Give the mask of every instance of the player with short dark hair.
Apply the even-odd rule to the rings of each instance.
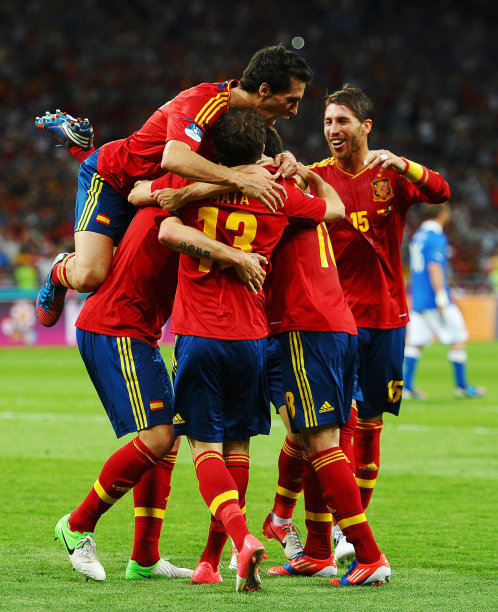
[[[305,495],[306,525],[309,533],[304,549],[282,566],[272,568],[267,572],[272,575],[293,575],[336,576],[337,568],[330,545],[330,525],[333,514],[338,524],[355,545],[356,557],[348,573],[340,579],[332,578],[331,583],[339,586],[379,584],[390,580],[391,570],[386,558],[378,548],[362,508],[360,493],[348,460],[340,445],[340,432],[350,416],[357,351],[357,333],[355,323],[340,286],[332,247],[326,226],[323,222],[313,229],[297,225],[287,228],[272,257],[272,271],[268,283],[268,319],[271,332],[279,338],[282,357],[282,377],[288,416],[292,431],[300,434],[300,448],[304,465],[302,479]],[[299,174],[313,188],[316,184],[317,174],[301,166]]]
[[[182,92],[158,109],[141,128],[127,138],[107,143],[84,160],[80,169],[76,202],[75,253],[64,253],[57,256],[37,298],[36,310],[39,321],[46,327],[54,325],[60,317],[68,287],[83,292],[93,291],[102,283],[110,270],[114,248],[119,242],[135,211],[126,198],[137,180],[155,178],[168,171],[196,180],[234,187],[249,197],[254,197],[273,209],[283,204],[281,187],[274,177],[265,172],[246,174],[216,163],[211,141],[212,128],[228,108],[251,108],[258,112],[268,126],[272,126],[276,119],[295,115],[307,84],[311,81],[312,73],[299,55],[279,45],[265,48],[251,59],[251,73],[261,80],[256,86],[253,80],[248,91],[237,79],[218,83],[204,83]],[[77,135],[83,124],[73,124],[57,114],[37,120],[38,126],[51,131],[56,138],[71,144],[75,142],[66,134]],[[276,161],[284,177],[295,170],[294,157],[282,155]],[[276,71],[281,72],[282,80],[274,80]]]
[[[368,139],[372,126],[373,105],[370,99],[361,89],[345,85],[341,89],[327,96],[325,103],[324,132],[333,156],[313,165],[311,169],[337,190],[346,207],[345,220],[329,225],[329,231],[334,249],[341,285],[358,327],[359,367],[355,401],[358,411],[353,406],[350,420],[341,430],[341,446],[354,465],[363,507],[367,508],[378,475],[380,459],[380,438],[384,412],[398,413],[401,399],[404,342],[408,313],[404,288],[400,249],[407,211],[412,204],[422,202],[444,203],[449,196],[449,186],[440,175],[418,164],[396,156],[385,150],[368,151]],[[278,531],[279,524],[287,530],[292,526],[292,513],[301,488],[296,475],[302,467],[298,445],[287,439],[282,449],[279,465],[279,484],[273,510],[264,525],[264,532],[284,543],[285,531]],[[354,550],[337,524],[333,528],[336,559],[342,562],[349,561],[354,555]],[[356,414],[360,417],[355,428]],[[354,450],[350,446],[354,436]],[[273,517],[278,512],[283,518]]]
[[[188,436],[199,482],[200,491],[218,524],[210,532],[210,541],[192,577],[192,582],[220,582],[218,564],[228,533],[239,551],[237,590],[260,589],[258,566],[264,555],[264,546],[249,533],[240,507],[247,485],[247,473],[233,477],[229,467],[234,455],[249,465],[249,438],[260,433],[268,433],[270,421],[267,383],[265,374],[267,325],[263,292],[248,293],[233,271],[216,266],[204,252],[202,240],[205,234],[249,252],[256,252],[268,259],[284,228],[292,220],[306,220],[314,225],[340,203],[334,191],[320,180],[319,197],[310,197],[299,190],[293,181],[283,180],[287,194],[285,208],[273,214],[258,201],[237,192],[190,204],[181,211],[181,222],[172,218],[162,223],[160,239],[172,248],[181,252],[178,288],[173,311],[172,328],[177,335],[175,346],[175,433]],[[250,109],[234,109],[220,119],[216,127],[219,134],[230,133],[224,155],[227,163],[239,159],[240,143],[248,139],[248,163],[254,158],[254,135],[260,133],[259,149],[262,153],[266,134],[261,118]],[[151,188],[158,188],[160,178]],[[198,256],[199,260],[184,255]]]
[[[337,190],[346,208],[345,219],[329,227],[342,288],[355,319],[359,335],[358,392],[355,396],[358,412],[358,423],[354,434],[355,472],[360,489],[363,508],[367,508],[376,482],[380,461],[380,436],[385,412],[397,415],[400,407],[403,383],[403,357],[406,325],[409,319],[405,293],[400,249],[407,212],[412,205],[419,202],[441,204],[448,200],[450,192],[447,182],[436,172],[384,149],[369,151],[368,138],[372,128],[372,106],[367,95],[358,88],[344,85],[342,89],[327,96],[325,101],[324,134],[333,156],[313,165],[311,169]]]
[[[137,437],[114,453],[105,464],[96,482],[83,502],[71,513],[59,520],[55,530],[56,536],[65,546],[74,568],[84,575],[95,580],[105,580],[105,571],[97,556],[93,535],[98,519],[132,487],[135,507],[135,534],[133,551],[125,572],[126,579],[158,577],[191,577],[192,570],[176,567],[159,555],[159,539],[171,485],[171,474],[176,461],[178,442],[174,445],[172,426],[172,393],[171,384],[157,344],[165,324],[171,313],[177,282],[178,254],[158,243],[159,224],[170,214],[157,207],[150,206],[139,209],[114,255],[110,273],[102,286],[87,299],[76,322],[78,345],[89,374],[118,437],[137,431]],[[247,282],[261,274],[257,256],[226,247],[219,255],[237,267]],[[82,158],[83,152],[73,151]]]
[[[240,81],[240,85],[246,92],[256,92],[260,87],[261,83],[266,82],[273,92],[279,92],[287,90],[291,87],[292,78],[305,83],[310,83],[312,77],[312,73],[303,58],[291,50],[286,49],[282,44],[278,45],[264,48],[256,52],[246,68]]]

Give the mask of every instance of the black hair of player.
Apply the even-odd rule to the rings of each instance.
[[[262,154],[266,139],[266,126],[263,120],[256,111],[246,108],[236,108],[225,112],[214,125],[212,142],[219,161],[226,166],[232,166],[255,163]]]
[[[274,158],[275,156],[283,151],[283,145],[280,137],[277,131],[272,127],[266,127],[266,135],[265,148],[264,152],[266,156]]]
[[[244,72],[240,82],[240,87],[244,90],[252,93],[257,92],[261,84],[267,83],[274,94],[291,89],[291,77],[307,84],[311,82],[313,74],[304,59],[295,52],[287,49],[281,44],[262,48],[254,54]]]

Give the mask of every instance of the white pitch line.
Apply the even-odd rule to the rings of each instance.
[[[398,430],[402,431],[423,432],[436,431],[456,433],[463,431],[473,433],[471,434],[486,435],[498,435],[498,428],[495,429],[482,427],[465,428],[445,425],[431,425],[409,424],[399,424],[395,425],[389,424],[384,424],[384,428]]]
[[[108,420],[106,415],[78,415],[59,413],[37,413],[15,412],[3,411],[5,412],[0,412],[0,419],[9,420],[16,420],[45,421],[63,421],[92,422],[105,422]]]
[[[104,414],[100,415],[51,413],[0,411],[0,419],[9,420],[45,421],[88,422],[107,422],[109,418]],[[439,431],[449,433],[456,433],[464,431],[468,433],[479,435],[498,435],[498,429],[487,428],[483,427],[464,428],[451,426],[441,425],[401,424],[386,424],[383,426],[387,429],[392,429],[401,431],[420,432]],[[272,427],[277,428],[283,428],[283,422],[277,419],[272,422]]]

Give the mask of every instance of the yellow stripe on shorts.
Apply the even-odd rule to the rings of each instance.
[[[131,346],[131,339],[128,337],[118,337],[117,342],[121,363],[121,367],[128,391],[130,401],[138,431],[148,426],[147,419],[143,403],[138,380],[135,368]]]
[[[94,212],[97,205],[98,199],[103,187],[104,180],[98,173],[94,173],[92,178],[87,200],[86,200],[84,208],[75,231],[85,231],[87,228],[92,215]]]
[[[293,368],[303,407],[306,427],[318,426],[317,418],[310,386],[307,377],[304,360],[302,344],[299,331],[294,331],[289,333],[290,348],[291,352]]]

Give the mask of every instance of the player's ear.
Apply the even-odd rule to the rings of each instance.
[[[362,126],[362,133],[363,135],[367,135],[371,132],[372,126],[372,121],[371,119],[367,119],[363,121]]]
[[[272,94],[271,88],[270,88],[269,84],[264,82],[259,86],[259,90],[258,91],[261,97],[262,97],[266,98],[271,96]]]

